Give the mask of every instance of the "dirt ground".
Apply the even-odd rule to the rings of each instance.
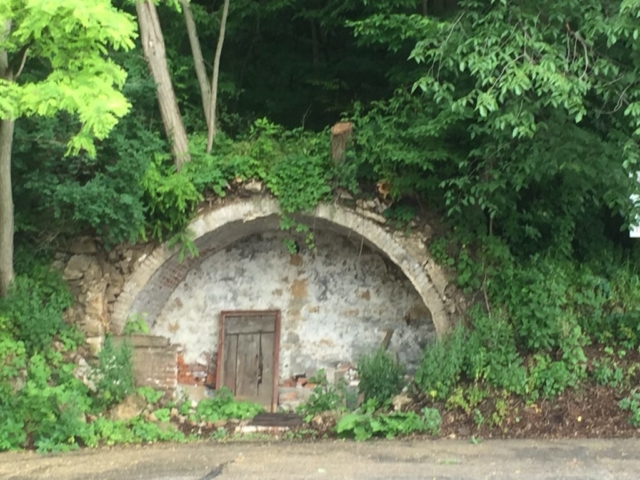
[[[459,440],[415,441],[387,441],[360,443],[335,441],[308,443],[245,443],[221,444],[210,442],[180,445],[175,444],[80,451],[66,454],[40,455],[33,453],[8,453],[0,455],[0,478],[8,480],[29,480],[44,479],[67,480],[101,479],[107,480],[160,479],[166,480],[301,479],[438,479],[442,480],[499,479],[545,480],[549,479],[620,480],[640,478],[640,444],[634,439],[609,440],[536,441],[524,440],[490,440],[477,444]]]

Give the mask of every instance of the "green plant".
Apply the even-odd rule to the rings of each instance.
[[[262,406],[248,402],[234,400],[231,392],[226,387],[216,391],[214,396],[200,401],[195,409],[194,418],[197,421],[216,422],[221,420],[234,419],[248,419],[265,410]]]
[[[128,422],[111,420],[104,417],[100,416],[90,424],[99,442],[109,446],[120,444],[128,444],[138,442],[139,440],[133,432]]]
[[[460,379],[465,357],[466,332],[460,325],[447,337],[443,340],[438,340],[432,345],[426,346],[421,363],[415,375],[415,382],[420,389],[435,399],[446,400],[451,391]]]
[[[358,441],[363,441],[375,436],[383,436],[390,439],[400,435],[426,432],[435,436],[439,431],[441,423],[441,418],[438,411],[434,409],[424,409],[419,416],[414,412],[395,412],[387,414],[355,413],[344,415],[338,422],[335,429],[340,436],[353,438]]]
[[[91,374],[91,378],[96,387],[94,399],[95,404],[98,409],[103,409],[120,402],[128,395],[134,391],[134,383],[131,359],[131,347],[126,340],[119,346],[114,345],[112,338],[108,336],[104,339],[104,344],[98,355],[98,364]]]
[[[480,428],[485,422],[485,418],[484,416],[479,409],[478,410],[477,408],[473,410],[473,420],[477,427]]]
[[[508,405],[505,399],[501,398],[497,398],[495,401],[494,410],[491,415],[491,419],[490,420],[491,424],[496,426],[501,427],[508,412]]]
[[[152,413],[157,421],[160,422],[169,422],[170,420],[170,408],[161,408],[154,410]]]
[[[407,229],[416,216],[416,208],[410,205],[394,204],[384,211],[384,217],[388,219],[394,223],[396,228],[402,230]]]
[[[448,409],[459,408],[467,414],[467,415],[488,396],[488,392],[485,390],[480,388],[476,385],[467,388],[463,387],[457,387],[449,397],[446,402],[446,408]]]
[[[220,441],[226,439],[228,435],[227,431],[223,428],[219,428],[212,432],[212,433],[210,438],[215,441]]]
[[[530,391],[534,400],[538,393],[543,397],[552,397],[562,394],[567,387],[575,385],[572,376],[565,363],[558,361],[553,361],[547,354],[537,354],[533,356],[533,364],[530,368],[528,381]]]
[[[139,314],[133,314],[128,317],[123,330],[123,335],[142,334],[149,334],[149,328],[146,321],[144,316]]]
[[[346,383],[342,379],[334,384],[329,384],[323,369],[320,369],[314,376],[309,379],[310,383],[317,385],[313,389],[312,393],[307,401],[297,407],[297,413],[301,414],[305,422],[309,422],[317,414],[330,411],[344,411],[346,406]]]
[[[59,276],[54,273],[50,273],[38,278],[17,275],[6,298],[0,298],[0,315],[9,319],[9,324],[13,334],[17,340],[22,341],[29,355],[47,350],[56,334],[69,328],[63,321],[62,312],[71,305],[72,298]]]
[[[609,357],[605,357],[601,359],[595,359],[592,364],[593,367],[593,371],[592,375],[596,383],[616,389],[622,386],[622,384],[625,379],[625,375],[624,371],[615,360]]]
[[[371,354],[365,354],[360,357],[357,363],[357,368],[360,381],[359,386],[359,390],[364,396],[365,400],[374,400],[379,406],[391,400],[392,397],[400,392],[404,383],[404,368],[388,353],[380,348]]]
[[[153,405],[160,401],[164,395],[164,392],[155,390],[152,387],[144,386],[136,389],[136,393],[142,397],[149,405]]]
[[[630,416],[628,422],[633,426],[637,428],[640,424],[640,393],[636,389],[631,392],[628,396],[619,401],[619,408],[625,411],[630,411]]]
[[[151,162],[141,182],[145,192],[145,197],[149,210],[147,216],[152,237],[162,241],[168,233],[175,234],[184,230],[197,203],[202,200],[202,195],[198,190],[185,170],[176,172],[172,162],[164,155],[156,154],[153,162]]]
[[[175,428],[174,425],[166,422],[161,424],[147,421],[141,417],[136,417],[129,422],[129,426],[131,432],[138,442],[143,442],[154,443],[160,441],[185,441],[186,439],[183,433]]]

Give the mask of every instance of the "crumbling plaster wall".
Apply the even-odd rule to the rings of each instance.
[[[322,229],[315,234],[315,253],[302,246],[299,254],[290,254],[283,243],[288,234],[276,231],[253,235],[207,257],[191,270],[172,293],[154,324],[152,333],[170,338],[172,343],[180,346],[185,363],[207,365],[217,357],[219,312],[226,310],[281,310],[280,378],[284,379],[300,374],[312,375],[321,367],[329,372],[341,363],[355,363],[360,353],[373,351],[380,344],[388,330],[394,330],[389,349],[397,355],[399,360],[410,368],[417,367],[423,346],[436,336],[429,311],[415,289],[398,267],[354,237],[350,238]]]
[[[188,226],[201,256],[180,262],[177,247],[171,249],[164,244],[139,260],[137,267],[125,284],[113,307],[111,318],[111,330],[115,333],[121,332],[129,316],[134,313],[145,314],[150,325],[154,324],[169,297],[192,269],[212,254],[256,233],[278,230],[280,214],[278,201],[265,195],[256,195],[250,198],[234,201],[200,215]],[[455,288],[451,288],[445,275],[431,257],[425,243],[428,237],[425,232],[416,232],[406,235],[384,225],[385,217],[360,207],[350,208],[334,203],[320,205],[312,212],[299,216],[300,220],[308,224],[314,232],[328,231],[354,238],[380,252],[398,267],[415,288],[426,306],[430,309],[436,332],[440,335],[447,333],[460,309],[455,294]]]

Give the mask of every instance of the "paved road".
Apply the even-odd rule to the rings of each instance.
[[[477,445],[457,440],[407,442],[393,441],[361,443],[345,442],[329,442],[302,444],[280,442],[269,444],[238,443],[232,444],[201,443],[184,445],[164,445],[79,451],[67,454],[39,455],[32,453],[16,453],[0,454],[0,479],[15,480],[38,480],[42,479],[73,480],[97,479],[108,480],[158,479],[163,480],[263,480],[352,479],[375,480],[414,479],[461,480],[492,479],[536,480],[549,479],[610,480],[640,479],[640,444],[638,440],[595,440],[546,442],[530,441],[486,441]]]

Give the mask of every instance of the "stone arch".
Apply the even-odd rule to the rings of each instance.
[[[208,256],[227,247],[240,240],[253,234],[278,229],[280,210],[276,199],[264,196],[255,196],[250,198],[233,201],[199,215],[189,226],[200,254],[197,258],[186,257],[183,262],[178,262],[178,248],[169,249],[165,244],[158,247],[148,256],[141,258],[114,305],[110,327],[113,333],[121,333],[128,317],[133,313],[146,313],[149,324],[153,325],[169,297],[190,271]],[[445,292],[448,283],[443,273],[431,258],[422,239],[418,234],[406,235],[388,230],[366,216],[367,212],[357,211],[335,203],[318,205],[312,212],[300,215],[300,220],[305,222],[313,228],[328,229],[347,236],[355,235],[359,240],[381,253],[397,266],[410,281],[430,311],[436,334],[440,337],[452,327],[452,314],[455,310],[453,300],[446,297]]]

